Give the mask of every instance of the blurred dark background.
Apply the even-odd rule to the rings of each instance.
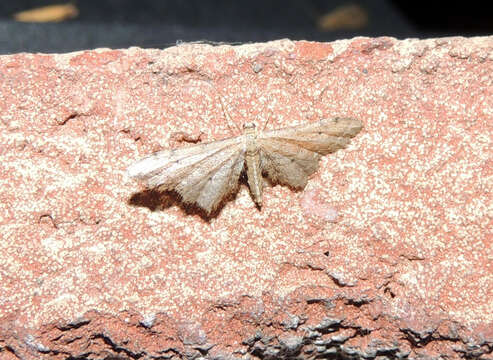
[[[417,37],[422,38],[458,35],[462,36],[489,35],[493,33],[493,17],[487,1],[454,2],[370,0],[353,1],[335,0],[274,0],[270,1],[186,0],[83,0],[76,1],[23,0],[1,0],[0,5],[0,53],[31,52],[63,52],[101,47],[124,48],[131,46],[163,48],[175,45],[177,41],[195,41],[237,43],[264,41],[283,38],[329,41],[357,36],[391,36],[399,38]]]

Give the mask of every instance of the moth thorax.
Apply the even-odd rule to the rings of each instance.
[[[252,155],[257,153],[258,151],[256,140],[257,135],[256,126],[254,123],[246,123],[243,125],[244,133],[244,138],[246,150],[247,155]]]
[[[243,126],[243,133],[246,135],[250,135],[255,136],[256,134],[256,125],[253,123],[244,123]]]

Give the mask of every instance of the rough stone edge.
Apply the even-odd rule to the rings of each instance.
[[[470,330],[455,322],[442,321],[432,328],[415,329],[374,310],[381,308],[383,298],[357,299],[349,295],[324,298],[317,296],[300,298],[292,297],[289,304],[280,305],[273,299],[265,295],[260,311],[248,296],[236,303],[211,304],[201,323],[176,322],[165,314],[149,314],[145,316],[125,311],[116,316],[91,311],[72,321],[47,324],[37,331],[19,328],[14,319],[2,323],[0,330],[0,358],[37,359],[99,359],[103,358],[142,359],[277,359],[342,358],[374,359],[379,357],[398,359],[412,358],[491,359],[493,352],[493,338],[485,338],[477,328],[475,338],[471,338]],[[311,323],[304,313],[295,313],[301,302],[303,306],[322,308],[326,314],[317,323]],[[235,346],[234,341],[221,341],[221,336],[209,337],[202,328],[220,329],[231,340],[240,338],[242,342]],[[335,308],[356,311],[358,315],[350,319],[340,313],[335,316]],[[225,326],[233,320],[242,331],[233,335]],[[381,326],[375,327],[370,321],[378,321]],[[365,348],[351,343],[367,343]],[[371,326],[366,327],[362,324],[370,322]],[[492,332],[485,329],[485,334]],[[438,356],[433,357],[430,352]]]

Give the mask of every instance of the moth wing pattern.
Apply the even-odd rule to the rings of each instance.
[[[257,137],[260,148],[261,170],[268,176],[273,183],[279,183],[300,189],[305,187],[309,176],[317,170],[320,157],[346,147],[349,142],[362,128],[361,121],[351,118],[333,118],[319,121],[315,123],[265,132]]]
[[[244,163],[244,154],[242,146],[238,145],[233,147],[224,149],[222,152],[217,153],[196,165],[190,172],[183,177],[178,185],[174,188],[181,196],[184,203],[194,203],[209,214],[217,208],[223,198],[231,193],[238,187],[239,181],[239,177],[243,169]]]
[[[194,203],[208,213],[210,213],[217,208],[223,198],[234,191],[238,185],[240,176],[244,165],[244,148],[240,136],[228,139],[171,150],[165,150],[150,155],[133,164],[128,168],[127,172],[130,177],[143,181],[148,187],[163,190],[174,190],[181,196],[184,203],[190,204]]]
[[[291,186],[291,187],[300,189],[305,187],[309,176],[318,169],[318,162],[320,155],[295,144],[289,143],[285,143],[280,140],[260,140],[260,164],[262,171],[272,182]]]

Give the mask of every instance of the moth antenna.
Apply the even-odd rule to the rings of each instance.
[[[242,133],[242,131],[235,122],[233,122],[229,114],[226,110],[223,100],[220,94],[219,95],[219,99],[224,116],[225,115],[227,122],[227,124],[230,130],[234,132],[230,125],[232,122],[236,127],[236,133]]]
[[[242,133],[242,129],[240,129],[238,125],[234,122],[232,120],[229,114],[226,110],[226,106],[224,104],[223,98],[221,92],[213,86],[210,82],[206,81],[207,84],[212,87],[213,90],[217,93],[222,110],[226,118],[228,127],[231,132],[234,133],[240,134]],[[236,130],[235,132],[231,127],[231,123],[235,124]]]
[[[263,127],[262,131],[265,131],[266,128],[268,123],[269,123],[269,122],[271,118],[270,116],[269,116],[266,121]]]
[[[262,131],[265,131],[270,121],[273,116],[274,112],[271,109],[270,110],[268,105],[273,103],[272,99],[270,95],[267,95],[268,101],[267,106],[264,107],[264,113],[268,114],[267,115],[267,119],[263,126]],[[266,110],[268,111],[265,111]]]

